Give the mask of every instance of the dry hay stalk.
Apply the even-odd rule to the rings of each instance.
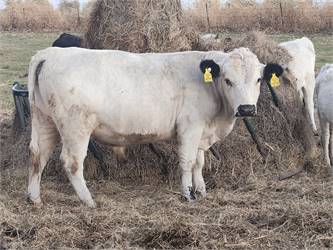
[[[199,40],[198,47],[195,49],[207,51],[212,50],[223,50],[224,52],[228,52],[236,48],[242,47],[246,47],[250,49],[254,54],[256,54],[260,62],[265,64],[270,63],[277,63],[281,65],[285,65],[289,63],[292,58],[288,52],[285,48],[281,47],[274,41],[268,38],[263,32],[256,31],[252,31],[247,33],[245,37],[238,39],[233,40],[229,36],[222,42],[218,40],[212,40],[203,42]]]
[[[95,4],[90,17],[87,31],[85,35],[86,47],[97,49],[116,49],[134,52],[161,52],[190,50],[192,47],[192,40],[196,41],[197,34],[186,27],[184,23],[180,2],[179,0],[169,0],[165,1],[153,0],[127,0],[123,1],[113,0],[98,0]]]
[[[256,31],[252,31],[247,34],[243,39],[236,40],[234,41],[230,40],[224,44],[225,51],[229,51],[235,48],[244,47],[248,48],[255,54],[256,54],[260,62],[265,64],[270,63],[277,63],[281,65],[284,65],[290,62],[292,58],[291,57],[286,49],[281,47],[275,42],[270,39],[268,39],[264,33]]]

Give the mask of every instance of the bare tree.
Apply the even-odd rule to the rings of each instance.
[[[80,6],[80,2],[77,0],[61,0],[59,7],[59,8],[61,12],[65,17],[69,23],[72,23],[73,21],[76,23],[76,27],[78,27],[81,25]]]

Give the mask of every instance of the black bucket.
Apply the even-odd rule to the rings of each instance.
[[[16,111],[16,117],[17,117],[19,121],[20,129],[24,129],[27,125],[30,118],[30,109],[28,97],[28,92],[27,85],[22,85],[18,82],[14,82],[13,85],[12,90]]]

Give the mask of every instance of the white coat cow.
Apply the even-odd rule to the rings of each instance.
[[[33,203],[40,203],[40,179],[44,167],[59,138],[62,142],[61,158],[68,177],[80,199],[90,207],[95,207],[95,203],[86,185],[83,175],[83,165],[90,136],[115,146],[125,146],[131,144],[155,142],[173,138],[177,139],[179,147],[179,160],[182,173],[181,187],[183,196],[189,201],[195,198],[193,192],[198,192],[205,196],[206,190],[202,174],[204,162],[204,151],[216,142],[225,138],[232,130],[237,116],[255,116],[262,75],[270,76],[275,65],[262,66],[254,54],[245,48],[237,49],[227,54],[220,52],[185,52],[158,54],[139,54],[108,50],[90,50],[78,48],[61,49],[57,48],[48,48],[37,53],[31,60],[28,81],[29,97],[32,113],[32,131],[30,148],[32,157],[32,162],[29,173],[28,196]],[[213,81],[209,83],[203,81],[203,73],[210,72]]]
[[[328,165],[333,166],[333,97],[332,99],[333,93],[333,64],[326,64],[321,70],[316,79],[317,96],[317,100],[318,112],[321,130],[321,134],[322,146],[324,150],[325,159]]]
[[[292,58],[292,60],[286,65],[282,65],[285,69],[284,73],[292,82],[296,84],[297,90],[299,91],[301,99],[304,100],[305,106],[308,113],[312,128],[315,134],[317,134],[317,130],[315,122],[314,113],[314,100],[315,78],[315,51],[314,46],[310,39],[303,37],[303,38],[285,42],[278,44],[282,47],[286,49]],[[292,76],[291,79],[287,76]]]

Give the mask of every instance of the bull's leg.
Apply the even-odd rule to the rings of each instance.
[[[89,207],[93,208],[97,206],[96,205],[86,185],[85,180],[83,174],[83,163],[86,156],[90,135],[83,133],[78,134],[74,133],[74,134],[63,137],[63,146],[61,154],[61,160],[62,160],[68,177],[70,181],[81,201],[85,203]]]
[[[333,167],[333,127],[331,123],[330,125],[330,136],[329,134],[330,139],[329,142],[330,140],[329,144],[330,158],[331,167]]]
[[[42,173],[45,166],[48,160],[54,149],[59,138],[58,132],[54,124],[51,119],[44,115],[38,110],[33,110],[32,123],[32,130],[30,146],[31,156],[31,164],[29,168],[28,199],[32,202],[36,204],[41,203],[40,194],[40,182]]]
[[[326,161],[328,165],[330,165],[329,150],[329,138],[330,134],[329,127],[329,123],[324,119],[320,116],[321,135],[321,141],[324,153],[325,161]]]
[[[202,129],[194,128],[189,128],[183,131],[179,130],[177,132],[179,136],[179,160],[182,173],[181,183],[182,195],[189,201],[195,200],[194,190],[192,183],[192,170],[195,164],[196,160],[196,156],[198,149],[200,138],[202,133]]]
[[[316,125],[315,121],[314,112],[314,93],[315,81],[314,77],[308,77],[304,89],[303,87],[305,106],[307,111],[309,115],[309,117],[311,124],[312,129],[315,135],[316,134],[317,135],[318,134]]]
[[[122,161],[126,160],[126,147],[120,146],[113,146],[112,149],[113,151],[116,155],[118,160]]]
[[[202,175],[202,171],[204,164],[204,151],[200,149],[199,149],[197,154],[196,161],[195,166],[194,164],[192,179],[193,177],[193,182],[194,190],[199,192],[202,196],[206,196],[206,189],[204,180]]]

